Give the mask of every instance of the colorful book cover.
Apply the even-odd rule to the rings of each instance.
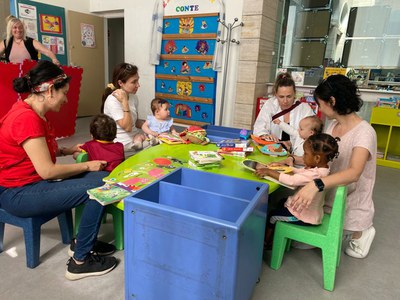
[[[254,150],[254,148],[252,147],[243,147],[245,148],[239,147],[221,147],[219,150],[222,152],[253,152]]]
[[[169,144],[181,144],[186,142],[179,136],[171,133],[161,133],[160,135],[159,133],[158,139],[163,142]]]
[[[169,173],[177,168],[182,167],[184,163],[184,161],[171,157],[168,156],[164,157],[159,157],[147,162],[136,164],[129,168],[124,169],[118,172],[113,172],[102,180],[107,184],[100,187],[88,190],[89,197],[96,200],[100,203],[104,205],[119,201],[132,194]]]
[[[242,157],[246,157],[248,153],[249,152],[241,151],[228,151],[218,150],[218,154],[222,155],[223,156],[228,155],[226,156]]]
[[[279,172],[288,173],[293,171],[294,170],[290,167],[281,166],[277,167],[269,167],[259,162],[253,160],[247,159],[242,161],[242,165],[247,169],[253,172],[257,169],[257,165],[261,165],[268,168],[275,170]],[[272,177],[268,176],[264,176],[264,179],[274,182],[278,184],[286,187],[293,190],[297,188],[289,185],[287,185],[282,183]]]
[[[215,151],[189,151],[189,155],[192,161],[194,161],[198,163],[199,164],[204,164],[218,162],[222,160],[222,157]]]
[[[98,201],[100,204],[105,205],[120,201],[126,197],[132,194],[132,191],[122,188],[117,185],[113,184],[105,184],[103,186],[91,189],[86,192],[89,194],[89,198]]]
[[[249,146],[251,141],[252,140],[236,139],[224,139],[226,140],[222,140],[216,143],[216,146],[221,148],[222,147],[231,147],[244,148]]]

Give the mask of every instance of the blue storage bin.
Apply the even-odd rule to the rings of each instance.
[[[239,139],[240,137],[240,133],[241,129],[221,126],[209,125],[203,126],[207,133],[207,137],[209,138],[211,142],[216,143],[226,139]]]
[[[171,173],[129,197],[125,199],[125,279],[126,299],[249,299],[261,272],[263,244],[269,185],[256,182],[189,169],[183,168]]]

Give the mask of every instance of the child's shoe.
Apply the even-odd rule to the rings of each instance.
[[[99,276],[107,273],[111,271],[117,265],[117,261],[115,257],[102,257],[92,252],[87,256],[82,264],[77,264],[73,258],[70,258],[67,263],[67,268],[65,276],[68,280],[76,280],[91,276]]]
[[[365,258],[368,254],[376,232],[375,228],[372,226],[367,229],[363,231],[361,237],[357,239],[351,239],[345,251],[346,254],[352,257],[357,258]]]

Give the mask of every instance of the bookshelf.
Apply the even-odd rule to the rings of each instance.
[[[396,109],[383,107],[373,107],[370,122],[374,128],[377,134],[377,145],[378,149],[377,156],[377,163],[378,165],[396,168],[400,168],[400,109]]]

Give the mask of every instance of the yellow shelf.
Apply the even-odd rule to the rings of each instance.
[[[377,138],[378,152],[383,152],[383,158],[377,158],[377,165],[396,168],[400,168],[400,161],[390,159],[390,156],[400,156],[400,109],[396,109],[381,107],[374,107],[372,111],[370,123],[374,128],[377,134]]]

